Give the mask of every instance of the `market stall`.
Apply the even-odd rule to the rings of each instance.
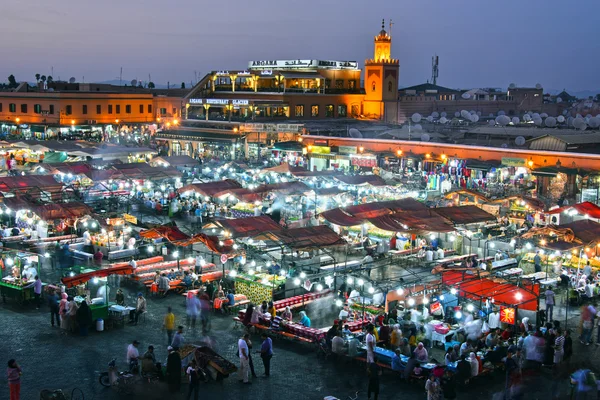
[[[35,277],[39,275],[40,271],[39,264],[39,255],[31,253],[18,251],[3,251],[2,256],[0,260],[1,266],[0,270],[2,275],[0,282],[0,293],[5,303],[7,298],[15,301],[20,304],[22,304],[34,298],[34,287]]]

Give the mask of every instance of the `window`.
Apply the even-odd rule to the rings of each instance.
[[[325,116],[330,118],[334,117],[334,106],[330,104],[331,105],[326,105],[325,108],[326,113]]]
[[[108,114],[112,114],[113,112],[113,105],[108,105]]]
[[[66,115],[71,115],[72,113],[72,105],[67,105],[66,108],[65,113],[66,111]]]
[[[319,115],[319,106],[317,105],[312,105],[311,108],[311,116],[314,117],[318,117]]]
[[[331,88],[331,79],[327,79],[326,77],[325,82],[325,88],[327,89]]]
[[[176,116],[177,114],[177,110],[174,106],[172,109],[172,116]]]
[[[127,114],[131,114],[131,105],[126,105],[125,111]]]
[[[54,114],[54,105],[49,105],[49,114],[52,115]]]
[[[144,108],[143,104],[140,104],[139,107],[139,113],[142,114],[144,113]]]
[[[355,90],[356,88],[356,81],[354,80],[349,80],[348,83],[348,88],[351,90]]]
[[[28,105],[26,104],[21,104],[21,113],[27,113],[28,111]]]
[[[34,107],[34,113],[39,114],[41,114],[41,104],[35,104]]]
[[[303,117],[304,115],[304,105],[296,105],[295,108],[295,116],[298,117]]]
[[[391,92],[392,92],[393,87],[392,82],[388,82],[388,91]]]
[[[0,112],[2,112],[2,103],[0,103]]]
[[[151,114],[152,114],[152,105],[150,104],[148,104],[147,109],[148,113]]]
[[[14,103],[10,103],[9,106],[9,111],[13,113],[17,112],[16,111],[16,104]]]
[[[121,110],[121,109],[120,105],[116,105],[116,114],[120,114]]]
[[[341,79],[337,79],[335,83],[335,88],[338,89],[343,89],[343,85],[344,81]]]
[[[351,106],[352,117],[353,116],[358,116],[360,113],[359,105],[355,104]]]
[[[102,113],[102,109],[101,105],[97,105],[96,108],[96,114],[100,115]]]
[[[374,80],[372,83],[372,90],[373,92],[376,91],[376,83]]]
[[[87,114],[88,110],[88,106],[86,105],[82,105],[82,113],[83,115]]]
[[[160,108],[160,115],[164,115],[163,116],[167,114],[166,108]]]
[[[346,117],[347,115],[347,106],[345,105],[338,105],[338,117]]]

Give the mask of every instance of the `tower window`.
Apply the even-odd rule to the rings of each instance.
[[[374,80],[372,83],[372,91],[375,92],[376,90],[376,83]]]
[[[388,82],[388,91],[391,92],[392,92],[392,88],[393,88],[392,82]]]

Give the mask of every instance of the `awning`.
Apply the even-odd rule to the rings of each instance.
[[[189,239],[190,236],[180,231],[177,226],[168,226],[165,225],[157,227],[139,232],[140,238],[155,240],[160,238],[164,238],[170,242],[172,242]]]
[[[319,74],[313,73],[288,72],[279,72],[279,74],[283,76],[286,79],[325,79],[324,77]]]
[[[108,268],[81,274],[71,277],[65,277],[61,278],[62,283],[67,287],[71,287],[85,283],[94,278],[103,278],[107,277],[111,275],[129,275],[133,274],[134,270],[132,266],[126,265],[128,266],[122,266],[112,267]]]
[[[384,180],[380,176],[376,175],[357,175],[353,176],[345,175],[338,175],[334,177],[340,181],[346,184],[352,185],[356,185],[369,184],[373,186],[385,186],[386,184]]]
[[[360,218],[356,218],[350,215],[349,215],[340,208],[336,208],[338,209],[333,209],[322,212],[320,215],[321,216],[331,223],[340,226],[353,226],[360,225],[364,219]]]
[[[253,217],[233,219],[223,219],[214,221],[214,224],[228,232],[230,237],[235,238],[252,237],[264,232],[278,231],[283,228],[268,216],[256,216],[258,217]]]
[[[548,211],[548,214],[559,214],[563,212],[563,211],[567,211],[572,209],[576,210],[579,214],[583,215],[587,215],[588,217],[596,219],[600,219],[600,207],[593,203],[589,202],[584,202],[576,204],[565,206]]]
[[[203,183],[198,183],[187,185],[177,190],[179,193],[192,192],[198,193],[201,195],[211,197],[217,193],[222,192],[229,189],[242,188],[241,184],[234,180],[226,179],[227,180],[209,182]]]
[[[289,229],[265,233],[255,236],[256,240],[272,241],[286,246],[293,249],[303,249],[320,248],[339,245],[345,245],[346,241],[338,235],[330,228],[321,224],[320,226]]]
[[[588,219],[584,219],[565,224],[560,226],[560,228],[567,229],[571,229],[576,237],[584,243],[593,243],[600,242],[600,223]]]
[[[433,210],[456,225],[463,225],[488,221],[495,221],[496,217],[493,215],[476,206],[468,205],[469,206],[447,207],[437,208]]]

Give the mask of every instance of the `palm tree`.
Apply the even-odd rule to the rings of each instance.
[[[149,82],[147,86],[152,89],[155,88],[155,84],[153,82]]]
[[[19,85],[18,84],[14,75],[12,74],[8,76],[9,87],[11,88],[15,88]]]
[[[48,76],[47,79],[48,84],[52,83],[53,82],[53,78],[52,76]]]
[[[35,74],[36,82],[37,83],[39,83],[40,79],[40,76],[42,76],[38,73]]]

